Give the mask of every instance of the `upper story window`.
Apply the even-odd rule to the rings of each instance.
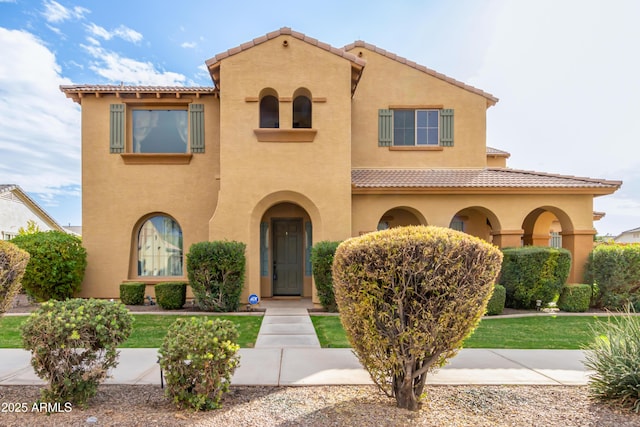
[[[453,147],[453,110],[436,108],[413,108],[404,107],[395,109],[379,109],[379,146],[398,147]]]
[[[312,128],[312,103],[310,98],[304,95],[296,96],[293,102],[293,128]]]
[[[277,97],[273,95],[265,95],[260,100],[260,128],[279,128],[279,101]]]
[[[425,145],[439,145],[439,110],[397,110],[393,112],[393,145],[400,146]]]
[[[191,153],[205,153],[205,145],[204,104],[182,104],[174,106],[128,105],[124,103],[110,104],[110,129],[109,140],[110,152],[120,154],[125,162],[134,164],[163,161],[167,163],[188,163],[191,157]]]
[[[188,146],[187,142],[188,134],[188,114],[186,109],[156,110],[136,109],[132,111],[132,152],[137,153],[186,153]]]

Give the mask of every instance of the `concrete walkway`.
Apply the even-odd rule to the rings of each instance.
[[[258,336],[255,347],[240,349],[240,365],[232,378],[232,385],[261,385],[278,386],[301,385],[346,385],[373,384],[351,349],[325,349],[321,348],[306,307],[285,302],[275,301],[265,305],[267,309]],[[449,364],[435,373],[429,375],[427,382],[431,384],[523,384],[546,385],[583,385],[587,383],[589,372],[583,367],[584,352],[580,350],[523,350],[463,349]],[[157,349],[120,349],[119,366],[111,372],[106,384],[160,384],[160,373]],[[20,349],[0,349],[0,385],[44,384],[35,374],[30,364],[30,353]]]

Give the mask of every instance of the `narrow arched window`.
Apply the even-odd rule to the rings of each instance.
[[[183,276],[183,240],[181,228],[177,222],[168,216],[158,215],[149,218],[141,224],[138,234],[138,276]]]
[[[297,96],[293,102],[293,128],[312,128],[312,104],[310,99],[306,96]]]
[[[279,99],[272,95],[268,95],[261,98],[260,103],[260,128],[279,128]]]

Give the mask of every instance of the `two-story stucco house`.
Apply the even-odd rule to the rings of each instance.
[[[89,262],[81,295],[108,298],[118,297],[118,284],[127,280],[153,283],[186,278],[185,257],[192,243],[209,240],[236,240],[246,243],[247,269],[243,299],[254,293],[261,297],[296,296],[315,297],[309,257],[311,245],[321,240],[341,240],[378,229],[411,224],[425,224],[455,228],[491,241],[500,247],[550,243],[550,224],[558,222],[561,228],[561,245],[573,253],[572,281],[581,281],[584,262],[593,245],[593,197],[615,193],[621,182],[506,169],[507,153],[486,146],[486,110],[499,102],[496,97],[369,44],[359,41],[338,49],[285,27],[222,53],[206,61],[214,87],[169,87],[73,85],[60,88],[67,96],[82,105],[83,239]]]

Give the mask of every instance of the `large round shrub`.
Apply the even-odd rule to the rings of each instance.
[[[232,322],[218,319],[209,320],[205,317],[179,318],[169,328],[159,351],[160,355],[159,363],[164,372],[167,382],[166,394],[180,407],[190,407],[196,410],[218,409],[223,392],[228,391],[231,377],[239,363],[238,348],[238,333]]]
[[[80,290],[86,266],[86,251],[83,247],[80,239],[72,235],[53,230],[54,231],[41,232],[16,236],[11,242],[30,254],[30,260],[27,266],[22,282],[24,288],[29,295],[40,301],[46,301],[50,299],[63,300],[71,297]]]
[[[337,241],[321,241],[312,247],[311,255],[311,259],[313,275],[318,297],[323,308],[330,312],[337,312],[337,306],[333,287],[332,268],[335,251],[341,242]]]
[[[48,388],[43,391],[43,399],[48,402],[70,402],[83,405],[96,393],[99,383],[106,378],[108,370],[117,367],[117,346],[129,337],[132,327],[132,317],[122,303],[103,300],[70,299],[63,301],[51,301],[43,303],[38,310],[31,315],[22,327],[23,348],[32,352],[31,363],[38,376],[48,382]]]
[[[596,305],[613,310],[622,310],[630,303],[636,311],[640,311],[640,244],[601,244],[596,246],[590,255],[585,271],[585,277],[586,283],[596,285],[598,290]]]
[[[29,254],[25,251],[20,249],[15,245],[7,241],[0,241],[0,316],[8,310],[13,300],[20,290],[21,286],[21,281],[27,264],[29,260]]]
[[[240,297],[244,285],[245,267],[246,263],[244,243],[232,241],[197,242],[191,246],[187,258],[187,268],[189,281],[195,297],[196,304],[202,309],[208,311],[224,312],[237,311],[240,304]]]
[[[466,234],[445,228],[417,226],[396,228],[371,233],[345,241],[336,250],[333,269],[334,288],[342,322],[350,342],[363,366],[367,369],[373,380],[387,395],[395,398],[399,407],[414,410],[419,408],[428,371],[441,366],[457,352],[463,341],[477,325],[484,312],[492,291],[502,258],[501,252],[491,244]]]

